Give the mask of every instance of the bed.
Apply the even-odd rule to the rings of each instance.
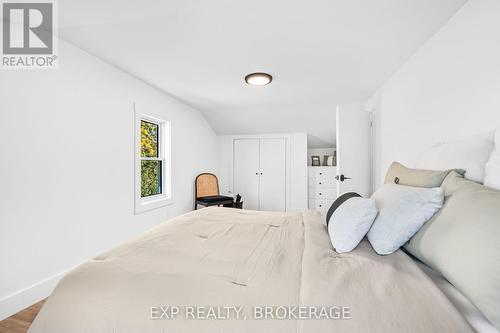
[[[262,212],[225,208],[207,208],[186,214],[163,223],[139,237],[93,259],[66,275],[59,283],[30,328],[29,333],[75,333],[252,332],[473,332],[471,326],[427,274],[406,254],[401,250],[389,256],[378,256],[365,240],[352,253],[338,254],[333,250],[327,234],[323,215],[316,211],[297,213]],[[188,317],[186,312],[196,309],[202,308],[202,316]],[[329,311],[326,317],[311,316],[311,311]],[[208,312],[216,312],[216,318],[204,316]],[[241,312],[227,310],[236,306]],[[263,318],[262,309],[270,310]]]

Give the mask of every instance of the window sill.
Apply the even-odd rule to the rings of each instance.
[[[152,210],[174,204],[172,198],[163,198],[159,197],[161,198],[139,199],[137,200],[135,204],[135,215],[139,214]]]

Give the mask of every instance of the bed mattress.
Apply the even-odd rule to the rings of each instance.
[[[425,273],[403,252],[399,251],[389,256],[377,256],[365,240],[352,253],[338,254],[332,249],[320,212],[290,213],[261,212],[223,208],[207,208],[192,212],[163,223],[139,237],[93,259],[66,275],[59,283],[30,328],[29,333],[78,333],[251,332],[473,332],[468,323]]]

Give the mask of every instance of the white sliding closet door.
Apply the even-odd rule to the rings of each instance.
[[[259,178],[260,174],[259,167],[259,139],[238,139],[234,141],[233,163],[234,181],[234,193],[242,196],[243,205],[245,209],[255,210],[259,210]]]
[[[260,178],[259,201],[259,210],[268,211],[286,211],[286,142],[284,138],[264,138],[260,140]]]

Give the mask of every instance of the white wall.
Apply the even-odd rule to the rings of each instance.
[[[0,319],[46,296],[62,273],[107,249],[171,217],[193,209],[193,177],[199,172],[215,170],[216,135],[199,112],[127,74],[60,40],[59,68],[55,70],[1,71],[0,76],[0,270]],[[133,101],[140,112],[154,111],[172,122],[172,147],[173,205],[134,216],[134,124]]]
[[[289,147],[289,156],[287,156],[289,176],[287,178],[287,211],[301,211],[306,210],[308,206],[307,195],[308,188],[307,163],[307,137],[306,133],[287,133],[285,134],[264,134],[261,136],[282,136],[287,138]],[[221,135],[217,137],[217,145],[218,149],[217,162],[217,174],[219,182],[220,194],[233,195],[233,140],[237,138],[260,137],[260,135],[256,135]]]
[[[409,165],[413,165],[421,153],[436,143],[442,141],[464,138],[493,129],[500,126],[500,45],[499,39],[500,25],[500,0],[469,0],[443,28],[439,31],[386,83],[367,104],[375,110],[374,174],[376,187],[380,186],[387,168],[391,161],[396,160]]]

